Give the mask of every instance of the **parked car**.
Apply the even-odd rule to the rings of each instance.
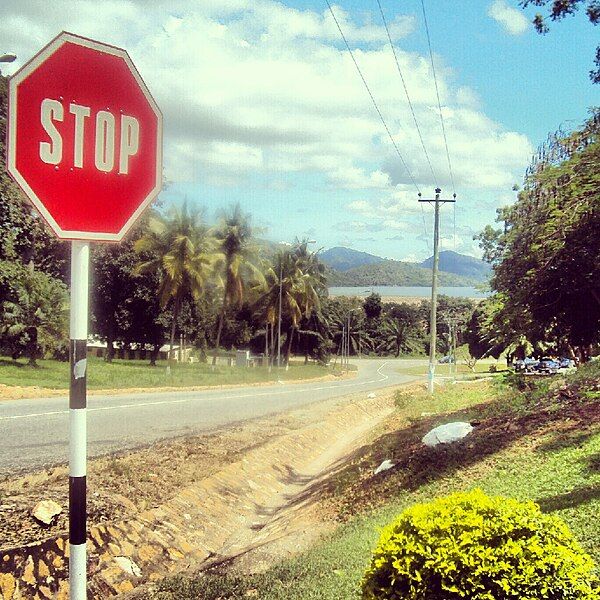
[[[453,357],[449,355],[448,355],[439,359],[438,362],[440,364],[446,364],[453,363],[454,361]]]
[[[557,360],[548,357],[543,357],[535,368],[539,373],[556,374],[560,368],[560,364]]]
[[[540,361],[536,359],[529,357],[524,358],[526,359],[519,359],[514,363],[515,371],[519,372],[530,373],[536,372],[538,366]]]
[[[559,359],[559,368],[562,369],[571,369],[576,367],[576,365],[575,361],[569,358],[564,357]]]

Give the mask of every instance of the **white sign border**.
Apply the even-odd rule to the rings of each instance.
[[[120,242],[135,223],[141,214],[160,192],[162,187],[162,113],[126,51],[116,47],[67,32],[63,31],[49,43],[9,79],[7,170],[57,236],[63,240],[77,240],[115,242]],[[48,58],[65,43],[71,43],[122,58],[125,62],[151,107],[157,118],[157,142],[155,184],[151,191],[118,233],[94,232],[63,230],[56,222],[16,167],[16,134],[18,85],[24,80]]]

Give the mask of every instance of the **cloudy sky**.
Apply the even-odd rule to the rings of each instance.
[[[321,247],[342,245],[396,259],[421,260],[431,254],[432,209],[417,202],[417,187],[427,198],[439,184],[445,197],[457,192],[456,213],[449,204],[443,208],[442,247],[477,256],[472,235],[494,219],[496,208],[513,200],[512,185],[519,182],[535,147],[562,123],[573,127],[585,118],[587,107],[598,103],[598,88],[587,79],[596,45],[595,31],[582,14],[552,27],[549,36],[538,36],[529,24],[533,13],[520,11],[517,0],[425,0],[454,181],[452,185],[444,146],[420,0],[381,0],[400,66],[433,169],[429,167],[417,133],[376,0],[344,0],[332,2],[332,8],[409,171],[403,165],[382,124],[324,0],[101,0],[18,0],[0,8],[0,52],[15,52],[19,60],[2,68],[9,75],[63,29],[127,49],[164,113],[166,190],[161,194],[165,205],[185,199],[205,207],[207,219],[213,220],[218,209],[239,201],[270,240],[287,241],[308,235]]]

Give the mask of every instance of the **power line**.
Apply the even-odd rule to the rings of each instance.
[[[382,19],[392,51],[399,76],[401,80],[408,103],[421,144],[428,163],[429,167],[434,182],[438,188],[437,178],[434,171],[429,155],[427,151],[421,131],[417,120],[415,112],[399,62],[389,29],[380,0],[376,0],[378,5]]]
[[[450,157],[445,127],[440,98],[439,91],[433,57],[431,41],[425,7],[424,0],[421,0],[421,3],[424,20],[429,51],[436,92],[438,106],[442,131],[450,175],[452,184],[453,192],[455,192],[455,186],[453,172]]]
[[[325,0],[331,14],[347,49],[353,61],[359,75],[370,97],[373,104],[398,156],[408,175],[413,185],[420,194],[420,189],[413,176],[400,151],[382,114],[379,108],[362,72],[357,62],[346,38],[330,4],[329,0]]]

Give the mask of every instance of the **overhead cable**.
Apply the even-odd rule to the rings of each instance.
[[[367,91],[383,125],[402,164],[412,183],[420,194],[420,189],[413,176],[398,147],[385,120],[381,111],[378,106],[376,101],[357,62],[346,38],[330,4],[329,0],[325,0],[331,14],[341,36],[350,55],[358,73]]]
[[[376,0],[378,5],[382,19],[392,51],[396,65],[412,115],[417,132],[434,182],[438,188],[438,182],[428,153],[424,141],[416,116],[415,112],[399,62],[389,29],[380,0]]]
[[[453,192],[456,193],[453,173],[447,139],[443,115],[441,105],[436,73],[434,64],[432,47],[425,7],[424,0],[421,0],[422,9],[425,27],[430,57],[435,86],[440,119],[446,153]]]

